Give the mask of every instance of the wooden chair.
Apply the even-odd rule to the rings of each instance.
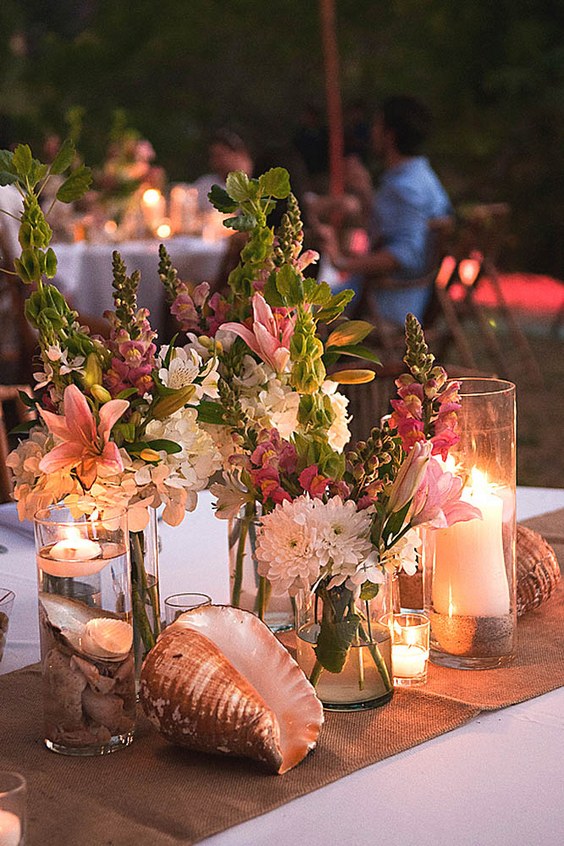
[[[504,295],[497,268],[498,257],[507,238],[510,207],[504,203],[469,206],[460,216],[448,255],[444,258],[436,279],[436,295],[447,318],[449,329],[456,341],[463,363],[469,367],[476,367],[471,348],[464,349],[464,324],[469,320],[473,322],[481,335],[483,347],[500,376],[513,378],[524,370],[534,384],[542,384],[542,375],[529,343]],[[479,302],[477,294],[487,279],[494,296],[493,318]],[[508,346],[497,330],[500,323],[506,324],[510,340],[511,357],[507,355]],[[438,356],[444,355],[445,344],[437,349]]]
[[[13,488],[11,475],[6,463],[6,459],[10,451],[8,436],[8,429],[16,422],[22,423],[34,417],[34,411],[24,404],[19,395],[20,390],[32,397],[32,391],[28,385],[0,385],[0,502],[6,502],[11,501]],[[7,420],[13,422],[7,424]]]

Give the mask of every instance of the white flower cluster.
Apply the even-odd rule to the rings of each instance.
[[[201,491],[207,486],[209,478],[221,467],[221,458],[209,434],[197,423],[197,410],[189,407],[180,410],[163,420],[153,420],[147,425],[146,434],[148,440],[169,440],[178,444],[181,448],[179,452],[168,454],[164,451],[159,452],[162,464],[170,469],[166,484],[171,487],[181,487],[191,492]],[[141,486],[149,482],[150,467],[146,466],[136,472],[136,483]]]
[[[192,344],[188,344],[183,347],[176,347],[171,350],[169,346],[163,345],[160,349],[157,359],[158,375],[162,384],[171,389],[179,389],[194,384],[196,390],[194,398],[196,402],[205,396],[211,399],[218,399],[218,382],[219,376],[217,371],[218,361],[214,356],[206,357],[205,363],[199,351]],[[166,363],[167,355],[170,360]]]
[[[257,538],[258,573],[271,581],[273,594],[278,595],[288,591],[293,595],[301,588],[308,589],[313,588],[320,578],[330,578],[330,587],[342,584],[353,576],[362,568],[372,549],[370,534],[372,516],[369,510],[357,511],[355,503],[351,500],[343,502],[339,496],[332,497],[327,503],[304,495],[292,501],[285,501],[262,519]]]
[[[300,396],[288,383],[288,374],[277,375],[266,363],[258,363],[250,356],[245,356],[241,374],[236,380],[240,390],[240,403],[247,417],[257,430],[276,428],[283,439],[289,439],[300,427],[298,420],[298,411]],[[334,449],[341,452],[350,439],[350,431],[347,424],[350,419],[347,415],[348,398],[337,391],[337,382],[326,381],[322,387],[323,392],[329,396],[335,417],[328,433],[328,443]]]

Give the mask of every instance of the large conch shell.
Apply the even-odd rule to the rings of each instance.
[[[555,590],[561,575],[559,565],[554,550],[540,534],[518,523],[516,540],[517,610],[518,617],[537,607],[549,598]]]
[[[272,771],[281,774],[298,764],[316,744],[323,718],[323,710],[313,688],[292,658],[263,622],[249,612],[228,606],[204,606],[182,614],[161,636],[145,660],[141,674],[140,697],[145,713],[166,739],[194,750],[248,757],[262,762]]]

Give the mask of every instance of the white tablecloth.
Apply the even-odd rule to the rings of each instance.
[[[269,813],[206,840],[207,846],[282,846],[289,844],[369,846],[388,843],[398,846],[515,846],[522,844],[562,845],[564,827],[564,754],[564,687],[551,693],[507,709],[484,714],[459,729],[362,770]],[[213,517],[210,497],[203,493],[197,510],[176,530],[161,524],[162,549],[161,562],[162,596],[183,590],[208,592],[216,602],[225,602],[228,596],[226,523]],[[10,587],[17,593],[1,672],[7,672],[39,659],[36,580],[31,525],[18,523],[13,505],[0,506],[0,542],[9,550],[0,556],[0,587]],[[518,489],[518,516],[520,520],[564,507],[564,490]]]
[[[112,291],[112,251],[118,250],[126,264],[129,275],[135,270],[141,271],[141,281],[139,289],[139,305],[150,309],[152,327],[162,329],[164,323],[165,307],[163,288],[158,277],[158,240],[120,242],[116,244],[93,244],[85,242],[54,244],[58,260],[58,272],[53,282],[68,298],[74,308],[82,314],[101,318],[104,310],[113,308]],[[178,236],[164,242],[181,279],[188,282],[213,281],[218,273],[227,243],[225,239],[214,241],[188,236]]]

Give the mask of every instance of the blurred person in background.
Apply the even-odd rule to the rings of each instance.
[[[372,307],[382,320],[395,325],[403,324],[406,314],[411,311],[421,321],[432,294],[432,279],[427,286],[405,287],[410,281],[422,278],[430,271],[431,240],[430,221],[450,216],[452,212],[450,200],[438,177],[421,150],[430,130],[431,116],[426,106],[417,99],[409,96],[393,96],[384,101],[372,124],[371,141],[375,154],[383,161],[384,171],[372,199],[368,232],[370,244],[367,254],[343,256],[335,228],[323,225],[319,229],[325,253],[343,277],[343,287],[350,287],[363,294],[363,299],[368,308]],[[386,278],[386,287],[379,287],[379,280]]]
[[[201,176],[192,183],[198,192],[198,207],[201,212],[209,211],[212,207],[207,195],[215,183],[224,189],[227,176],[230,172],[239,170],[251,176],[253,171],[253,158],[249,147],[237,133],[228,129],[221,129],[214,134],[209,142],[208,155],[209,164],[211,172]]]

